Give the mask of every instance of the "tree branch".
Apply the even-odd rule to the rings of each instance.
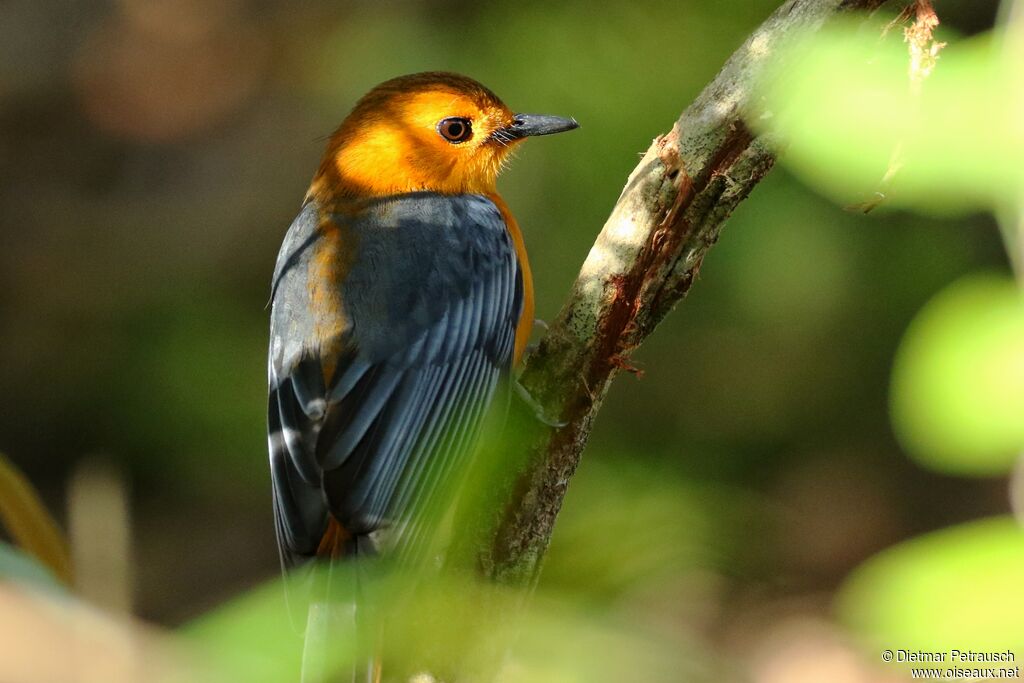
[[[592,422],[618,370],[630,369],[629,356],[688,291],[705,256],[729,215],[771,168],[775,158],[766,140],[749,132],[741,117],[750,108],[754,84],[768,58],[783,44],[820,27],[830,16],[845,10],[878,8],[885,0],[787,0],[746,41],[667,133],[656,138],[634,171],[582,267],[568,300],[537,350],[530,357],[520,380],[546,414],[565,425],[555,428],[533,423],[519,446],[527,449],[525,467],[511,489],[510,501],[481,557],[482,573],[503,582],[530,583],[535,578],[569,482],[588,439]]]

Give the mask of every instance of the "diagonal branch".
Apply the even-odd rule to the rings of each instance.
[[[481,558],[481,570],[496,580],[529,584],[536,575],[563,498],[589,436],[592,422],[618,370],[630,369],[629,356],[688,291],[707,252],[730,214],[772,167],[775,157],[766,140],[749,132],[742,117],[752,106],[754,84],[769,57],[782,45],[820,27],[829,17],[841,11],[878,8],[886,0],[789,0],[773,13],[728,60],[719,73],[680,117],[669,132],[656,138],[634,171],[585,262],[566,303],[519,379],[545,413],[565,426],[554,428],[534,423],[518,445],[526,450],[525,466],[511,490],[511,500]]]

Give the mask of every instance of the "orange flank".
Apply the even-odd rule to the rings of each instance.
[[[496,205],[499,209],[514,245],[517,257],[522,272],[524,303],[516,329],[513,362],[517,365],[521,360],[532,332],[535,312],[534,292],[532,275],[524,240],[518,224],[504,200],[496,193],[491,193],[487,195]]]
[[[352,248],[350,231],[345,231],[327,216],[321,216],[318,228],[321,238],[317,242],[309,273],[307,286],[310,294],[310,304],[319,313],[315,332],[320,348],[327,352],[322,355],[324,376],[329,381],[334,373],[337,354],[329,351],[335,351],[346,323],[340,293],[337,284],[343,282],[351,261]]]

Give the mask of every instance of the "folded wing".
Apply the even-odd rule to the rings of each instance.
[[[280,255],[274,281],[270,363],[269,438],[278,542],[286,567],[315,554],[331,514],[353,535],[366,535],[389,525],[399,538],[417,531],[420,512],[465,471],[485,413],[511,364],[516,324],[522,307],[522,280],[511,241],[497,207],[482,196],[418,193],[383,199],[348,215],[326,215],[311,202],[292,225]],[[324,280],[337,280],[324,296]]]

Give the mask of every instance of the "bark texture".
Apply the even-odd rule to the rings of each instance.
[[[632,174],[587,258],[565,304],[536,351],[529,358],[520,381],[551,420],[565,425],[552,428],[534,421],[516,447],[525,449],[524,467],[511,488],[510,501],[479,559],[483,574],[505,583],[530,584],[535,578],[569,482],[587,442],[594,419],[614,377],[621,370],[631,370],[630,355],[688,291],[728,216],[772,167],[775,158],[771,141],[752,134],[743,121],[756,107],[752,89],[763,68],[780,46],[822,25],[831,15],[848,10],[873,10],[887,0],[789,0],[773,13],[727,61],[716,77],[681,115],[670,131],[656,138]]]

